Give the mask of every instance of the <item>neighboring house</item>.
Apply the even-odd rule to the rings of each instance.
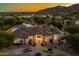
[[[79,25],[79,20],[75,21],[75,24],[78,25]]]
[[[25,25],[27,27],[33,27],[33,25],[32,24],[28,24],[24,23],[21,25]]]

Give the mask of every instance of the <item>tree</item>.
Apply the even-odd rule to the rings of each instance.
[[[3,26],[6,25],[15,25],[16,23],[16,19],[14,18],[7,18],[3,16],[3,17],[0,18],[1,19],[0,22]]]
[[[9,18],[11,19],[7,19],[7,24],[13,26],[16,24],[17,20],[14,18]]]
[[[0,18],[0,26],[2,30],[6,30],[15,25],[17,21],[15,18],[7,18],[3,16],[3,17]]]
[[[70,33],[72,34],[75,33],[79,33],[79,26],[76,25],[71,23],[72,24],[67,25],[67,27],[65,27],[65,30]]]
[[[14,36],[10,33],[5,32],[0,30],[0,48],[8,47],[12,45],[13,44],[15,39]]]
[[[44,19],[39,17],[34,16],[33,19],[34,20],[36,24],[43,24],[44,23]]]
[[[75,51],[79,53],[79,33],[76,33],[71,35],[67,37],[66,36],[67,41]]]
[[[5,16],[4,16],[0,18],[0,25],[1,27],[5,25],[5,21],[7,20]]]
[[[51,25],[52,24],[54,26],[58,27],[60,30],[63,26],[63,24],[62,17],[60,16],[54,16],[52,19]]]

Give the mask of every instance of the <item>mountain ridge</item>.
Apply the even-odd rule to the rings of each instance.
[[[50,8],[43,9],[38,11],[38,13],[49,12],[50,11],[51,12],[55,11],[56,12],[67,12],[74,11],[78,11],[79,9],[79,4],[75,4],[67,7],[63,6],[50,7]]]

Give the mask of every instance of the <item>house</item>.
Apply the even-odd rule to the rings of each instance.
[[[24,25],[18,25],[17,27],[19,28],[13,32],[11,32],[15,35],[16,39],[17,37],[16,42],[20,41],[19,42],[21,41],[23,43],[28,43],[31,39],[32,43],[34,42],[37,43],[39,42],[42,43],[43,42],[47,42],[51,39],[55,42],[62,37],[60,31],[59,31],[55,28],[51,28],[50,26],[44,25],[40,25],[32,27],[27,27]]]
[[[75,24],[78,25],[79,25],[79,20],[75,21]]]

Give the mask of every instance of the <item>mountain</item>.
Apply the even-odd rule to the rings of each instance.
[[[77,10],[78,12],[79,8],[79,4],[75,4],[73,5],[72,5],[66,8],[66,9],[71,10]]]
[[[53,7],[49,8],[48,8],[38,11],[39,12],[43,12],[47,11],[45,12],[54,11],[61,11],[65,9],[67,7],[63,6],[57,6],[55,7],[51,8]]]
[[[48,8],[38,11],[38,13],[45,13],[50,12],[50,13],[54,11],[57,12],[68,12],[79,11],[79,4],[76,4],[72,5],[68,7],[63,6],[59,6]]]

